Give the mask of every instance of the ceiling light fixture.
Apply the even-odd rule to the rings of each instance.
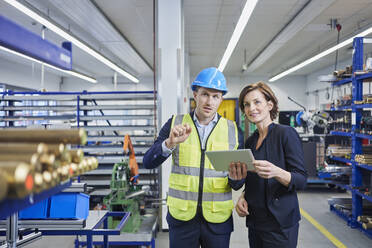
[[[22,12],[36,21],[40,23],[52,31],[69,41],[101,62],[105,64],[112,69],[117,72],[134,82],[137,83],[140,81],[138,79],[102,55],[67,32],[58,26],[46,19],[17,1],[15,0],[3,0]]]
[[[21,57],[32,61],[37,63],[42,64],[48,67],[67,74],[77,77],[92,83],[97,83],[97,81],[96,79],[81,73],[76,71],[68,70],[61,69],[55,66],[41,61],[26,55],[7,48],[2,46],[0,46],[0,50],[5,51],[7,52]]]
[[[247,23],[250,18],[253,11],[258,1],[259,0],[247,0],[242,12],[240,16],[237,24],[234,30],[227,47],[221,60],[218,69],[222,72],[231,56],[233,51],[235,48]]]
[[[308,1],[299,11],[286,25],[270,42],[249,65],[247,69],[247,73],[252,72],[261,66],[267,61],[280,49],[290,40],[302,30],[332,4],[336,0],[316,0],[312,1]]]
[[[343,47],[352,43],[354,38],[357,37],[363,37],[371,33],[372,33],[372,26],[364,31],[342,42],[337,45],[330,48],[318,54],[311,58],[306,60],[299,64],[275,76],[269,79],[269,82],[273,82],[293,72],[298,70],[303,67],[327,55]]]

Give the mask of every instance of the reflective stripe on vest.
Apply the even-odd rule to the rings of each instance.
[[[169,190],[167,202],[171,214],[174,218],[185,221],[192,219],[195,216],[197,207],[201,152],[200,142],[198,132],[191,116],[187,115],[177,115],[173,117],[171,127],[182,124],[188,123],[192,128],[192,132],[186,141],[176,146],[172,154],[172,158],[173,162],[169,182]],[[231,189],[228,183],[227,172],[215,171],[207,158],[204,161],[204,171],[202,201],[202,209],[204,218],[208,221],[214,223],[220,223],[226,221],[231,215],[233,207]],[[235,122],[226,119],[221,117],[212,131],[207,140],[206,147],[206,151],[221,150],[228,150],[237,149],[238,145],[238,134]]]
[[[198,196],[198,192],[190,192],[178,190],[170,188],[169,191],[168,195],[173,197],[185,200],[188,200],[197,201]],[[231,200],[232,195],[231,190],[230,192],[218,193],[203,193],[203,201],[226,201]]]

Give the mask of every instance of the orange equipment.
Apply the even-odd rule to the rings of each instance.
[[[129,135],[127,133],[124,138],[123,150],[125,155],[129,155],[129,164],[130,172],[131,176],[130,181],[137,185],[138,181],[138,178],[139,174],[138,165],[136,161],[134,149]]]

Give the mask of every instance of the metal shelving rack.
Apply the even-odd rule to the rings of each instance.
[[[6,218],[6,244],[0,246],[1,247],[12,247],[23,246],[33,242],[41,238],[41,232],[31,233],[22,237],[22,239],[18,239],[18,232],[19,228],[18,223],[18,212],[23,209],[24,209],[49,197],[63,190],[71,185],[71,181],[69,180],[49,189],[48,189],[36,194],[31,194],[21,199],[14,199],[6,198],[0,201],[0,220]]]
[[[334,212],[346,221],[348,225],[353,228],[357,228],[363,232],[369,237],[372,238],[372,230],[366,230],[362,228],[362,223],[357,221],[358,216],[363,215],[363,199],[366,201],[372,202],[372,197],[366,195],[359,191],[358,187],[362,186],[362,173],[372,173],[372,165],[360,164],[355,161],[355,156],[362,153],[362,146],[361,139],[372,139],[372,136],[358,133],[361,123],[362,112],[364,108],[372,108],[372,104],[354,104],[354,101],[359,101],[363,100],[363,80],[372,78],[372,73],[368,73],[360,75],[356,75],[356,71],[363,71],[363,37],[355,37],[353,43],[354,52],[353,55],[353,73],[351,78],[344,79],[334,83],[333,86],[339,86],[351,83],[352,85],[352,102],[351,106],[345,106],[336,109],[351,109],[352,113],[352,126],[351,133],[331,131],[332,135],[346,136],[351,138],[351,143],[352,151],[350,160],[336,157],[332,158],[338,161],[349,163],[351,163],[352,169],[351,185],[338,185],[341,187],[351,192],[352,196],[352,208],[351,215],[348,215],[344,212],[339,210],[332,204],[330,204],[330,210]]]
[[[95,170],[81,175],[80,180],[95,188],[91,195],[103,196],[109,192],[110,181],[113,164],[121,161],[124,157],[122,145],[125,134],[129,134],[133,144],[137,161],[139,165],[139,185],[150,185],[150,194],[158,199],[158,169],[148,170],[142,167],[143,155],[153,142],[156,132],[154,124],[154,91],[129,91],[95,92],[9,92],[0,92],[0,128],[34,127],[52,126],[64,128],[71,128],[84,127],[88,134],[88,142],[86,146],[81,146],[87,156],[96,156],[99,162],[99,167]]]

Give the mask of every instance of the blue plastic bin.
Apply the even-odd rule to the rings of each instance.
[[[19,212],[19,219],[43,219],[47,218],[47,215],[49,203],[49,198],[48,198],[20,211]]]
[[[49,218],[56,219],[86,219],[89,213],[89,195],[81,193],[60,193],[51,197],[50,206],[50,211]]]

